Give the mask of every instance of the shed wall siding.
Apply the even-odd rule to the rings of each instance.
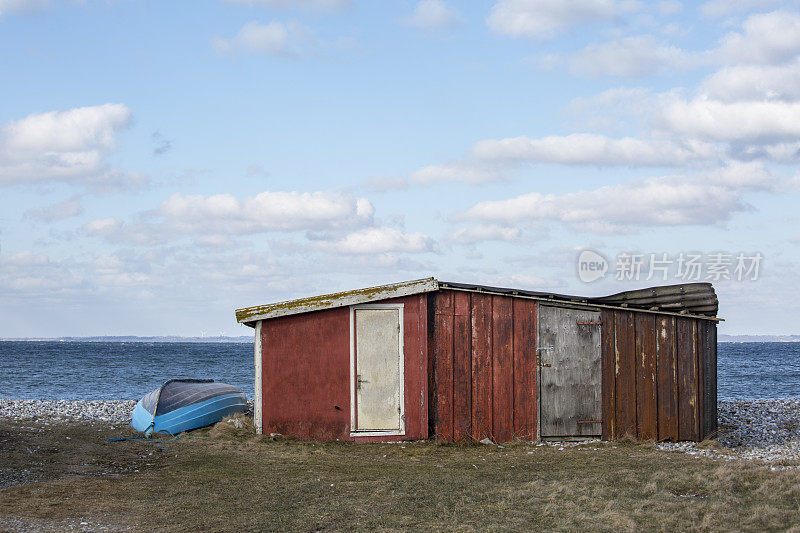
[[[627,434],[640,440],[700,440],[715,435],[717,430],[716,401],[716,324],[710,321],[691,318],[676,317],[607,309],[602,311],[603,409],[603,439],[619,438]]]
[[[445,441],[479,440],[486,438],[501,442],[517,437],[531,440],[537,437],[538,400],[536,354],[536,305],[534,301],[496,295],[442,290],[430,296],[435,325],[431,342],[432,372],[429,379],[433,436]]]
[[[365,441],[376,440],[423,439],[428,437],[427,373],[427,297],[423,294],[381,301],[384,303],[404,303],[404,391],[406,434],[398,437],[350,437],[350,357],[349,308],[345,307],[266,320],[262,321],[261,338],[262,425],[264,433],[275,432],[300,438],[328,440],[350,440]]]

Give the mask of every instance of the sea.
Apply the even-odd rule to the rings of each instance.
[[[56,400],[104,400],[137,399],[172,377],[209,378],[241,387],[250,398],[254,395],[253,343],[108,342],[0,341],[0,398]],[[722,400],[753,399],[800,398],[800,343],[762,342],[720,343],[718,347],[718,398]]]

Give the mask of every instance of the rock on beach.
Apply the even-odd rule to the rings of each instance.
[[[0,419],[52,422],[87,421],[117,423],[126,423],[130,421],[132,412],[138,400],[26,400],[0,399]],[[248,404],[252,410],[252,401],[248,399]]]
[[[800,462],[800,398],[787,399],[723,401],[718,402],[719,435],[717,439],[718,447],[703,447],[691,442],[665,443],[655,444],[661,449],[726,459],[752,459],[776,463],[789,463]],[[36,421],[44,423],[53,423],[75,421],[87,421],[118,424],[129,422],[137,400],[87,401],[52,400],[26,400],[0,399],[0,419]],[[249,403],[252,410],[252,399]]]

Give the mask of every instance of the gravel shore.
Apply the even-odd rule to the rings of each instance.
[[[722,459],[751,459],[781,464],[800,462],[800,399],[782,399],[776,400],[720,401],[718,405],[719,435],[717,441],[719,446],[707,447],[688,442],[655,444],[659,449],[684,452],[694,455],[716,457]],[[74,421],[88,421],[114,423],[128,423],[137,400],[97,401],[57,401],[0,399],[0,419],[35,421],[46,424]]]

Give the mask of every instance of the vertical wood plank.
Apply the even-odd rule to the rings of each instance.
[[[436,383],[436,408],[435,433],[437,438],[447,441],[453,441],[453,320],[452,291],[443,291],[439,294],[442,305],[437,307],[435,319]]]
[[[636,378],[637,437],[642,440],[657,439],[657,434],[656,360],[655,315],[644,313],[635,313]]]
[[[470,293],[457,291],[453,293],[454,300],[453,341],[453,434],[454,440],[459,441],[470,439],[472,409],[471,402],[472,392],[471,373],[472,365],[470,344],[471,340],[470,327],[470,318],[471,298]]]
[[[657,316],[656,323],[657,369],[658,386],[657,391],[658,410],[657,414],[658,420],[658,440],[662,440],[679,441],[678,414],[678,391],[676,345],[676,326],[675,317],[665,316]]]
[[[601,344],[602,378],[601,382],[602,392],[602,432],[601,439],[606,440],[615,439],[615,377],[616,369],[614,343],[614,312],[605,308],[601,312]]]
[[[626,311],[617,311],[615,319],[615,356],[616,364],[615,387],[615,417],[617,421],[616,436],[620,437],[628,434],[635,437],[637,428],[636,413],[636,379],[635,356],[635,330],[633,313]]]
[[[703,422],[703,433],[700,438],[712,438],[716,436],[717,430],[717,337],[716,339],[717,328],[716,323],[709,321],[702,321],[702,344],[703,380],[704,413]]]
[[[492,432],[492,334],[492,304],[490,295],[472,293],[471,333],[472,365],[472,424],[471,434],[474,440],[481,440],[490,436]]]
[[[512,298],[504,296],[493,296],[492,313],[492,363],[493,367],[492,378],[492,399],[493,440],[497,442],[507,442],[513,438],[513,409],[514,405],[513,392],[513,339]]]
[[[699,440],[699,432],[697,372],[696,364],[697,358],[696,349],[697,345],[696,338],[696,320],[687,318],[677,318],[677,332],[678,388],[679,440]]]
[[[537,389],[535,385],[536,372],[535,355],[536,344],[535,333],[535,302],[531,300],[519,299],[513,299],[513,324],[514,404],[514,436],[526,440],[535,440],[535,424],[533,420],[536,405],[538,402]]]

